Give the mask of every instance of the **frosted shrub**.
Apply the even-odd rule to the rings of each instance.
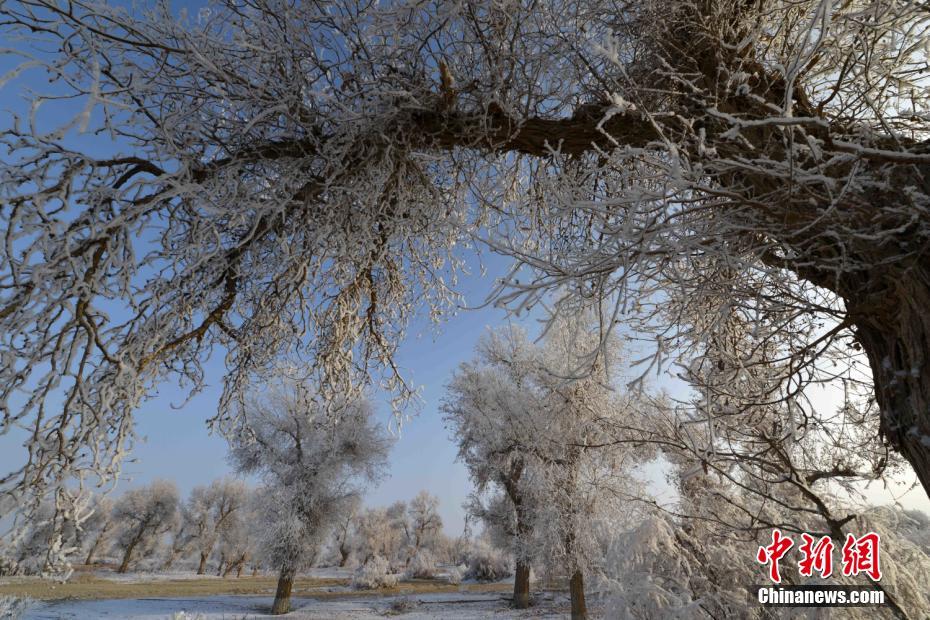
[[[388,560],[381,556],[374,556],[363,565],[357,569],[353,577],[352,586],[357,589],[377,589],[394,587],[398,581],[397,575],[390,572],[390,564]]]
[[[437,569],[435,559],[433,553],[426,549],[420,549],[411,559],[406,570],[406,575],[408,578],[427,579],[431,579],[435,577]]]
[[[459,585],[462,581],[465,570],[463,570],[463,567],[457,566],[453,566],[449,568],[446,577],[446,581],[451,585]]]
[[[641,525],[617,537],[608,550],[605,569],[611,581],[608,587],[613,593],[609,607],[615,611],[617,619],[625,620],[670,617],[676,618],[687,614],[693,603],[687,585],[693,571],[687,556],[675,541],[673,530],[668,522],[658,518],[648,518]]]
[[[501,551],[485,543],[481,542],[476,544],[470,555],[466,577],[477,581],[490,582],[497,581],[509,577],[513,574],[509,558]]]
[[[607,589],[613,593],[609,606],[618,620],[637,619],[711,617],[755,617],[756,607],[748,607],[744,586],[758,576],[754,566],[743,559],[755,552],[755,544],[731,539],[725,544],[708,544],[705,532],[695,533],[666,518],[653,516],[643,520],[640,525],[614,538],[606,554],[605,573],[609,579]],[[844,613],[843,618],[853,617]]]

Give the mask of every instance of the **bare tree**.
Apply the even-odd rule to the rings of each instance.
[[[301,384],[284,380],[279,385],[267,387],[244,404],[242,429],[231,441],[231,460],[241,473],[260,473],[265,483],[259,492],[265,530],[262,552],[280,572],[272,613],[283,614],[289,612],[291,590],[296,573],[312,560],[343,515],[352,508],[363,484],[377,479],[385,463],[390,444],[385,428],[374,421],[370,404],[365,399],[322,404],[314,400],[318,395]]]
[[[909,462],[930,491],[930,350],[928,238],[926,16],[920,3],[806,0],[788,2],[614,0],[357,6],[351,3],[218,2],[196,16],[179,17],[162,5],[134,12],[101,1],[22,0],[3,4],[1,25],[24,55],[23,70],[44,70],[55,87],[50,96],[78,101],[77,117],[50,133],[39,120],[43,95],[2,134],[9,154],[0,177],[6,242],[0,251],[3,427],[34,426],[28,464],[2,481],[5,492],[43,491],[86,469],[109,476],[132,438],[132,410],[155,383],[177,374],[202,387],[202,361],[220,345],[229,350],[221,427],[231,423],[228,404],[281,354],[300,355],[334,395],[358,394],[374,369],[400,399],[412,393],[397,373],[394,355],[411,311],[425,303],[439,317],[451,299],[462,244],[478,238],[519,261],[496,295],[499,302],[524,310],[561,289],[560,313],[592,297],[616,299],[615,316],[628,311],[657,336],[649,369],[700,348],[718,327],[712,320],[696,331],[664,306],[713,291],[724,268],[737,284],[716,305],[752,307],[761,336],[787,331],[782,371],[799,384],[824,379],[805,370],[829,370],[828,349],[858,347],[844,361],[866,360],[878,433]],[[99,147],[91,155],[67,140],[70,129],[94,131]],[[131,310],[125,321],[105,311],[115,298]],[[10,398],[23,390],[33,395],[22,404]]]
[[[124,552],[117,572],[124,573],[129,570],[131,563],[143,555],[151,553],[157,549],[162,537],[174,527],[178,518],[179,497],[177,489],[173,482],[158,480],[147,486],[127,491],[116,501],[113,510],[113,518],[120,528],[115,544]]]

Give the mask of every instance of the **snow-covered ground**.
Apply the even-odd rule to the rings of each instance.
[[[510,609],[506,598],[497,594],[449,593],[445,594],[427,594],[409,597],[400,596],[373,598],[341,598],[337,600],[323,600],[296,598],[292,601],[294,611],[285,617],[289,620],[371,620],[397,615],[409,620],[423,620],[439,618],[451,620],[476,620],[490,618],[507,619],[530,618],[554,619],[567,617],[568,603],[564,597],[546,596],[531,609],[520,611]],[[145,620],[238,620],[281,617],[266,615],[272,601],[271,597],[235,596],[210,596],[212,597],[163,598],[81,601],[69,600],[35,603],[21,616],[22,620],[83,620],[110,619]]]

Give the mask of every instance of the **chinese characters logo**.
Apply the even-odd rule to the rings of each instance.
[[[842,549],[842,575],[853,576],[864,574],[874,581],[879,581],[881,576],[879,550],[880,544],[880,535],[874,532],[870,532],[860,537],[848,534]],[[803,576],[812,576],[815,570],[823,578],[829,577],[833,572],[833,559],[834,541],[827,535],[817,539],[805,532],[801,535],[803,543],[798,547],[802,557],[798,563],[799,573]],[[769,565],[769,577],[775,583],[781,583],[779,562],[795,544],[791,538],[783,535],[779,529],[773,529],[771,545],[759,547],[756,558],[760,564]]]

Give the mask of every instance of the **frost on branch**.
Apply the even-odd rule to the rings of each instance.
[[[398,581],[397,574],[392,573],[389,561],[385,558],[376,554],[370,558],[356,570],[353,576],[352,583],[353,587],[360,589],[373,589],[390,588],[396,586]]]
[[[673,311],[729,280],[735,284],[715,307],[753,314],[760,342],[784,332],[782,373],[797,387],[822,381],[833,365],[869,364],[861,383],[874,388],[871,426],[911,463],[926,488],[930,488],[930,412],[928,218],[926,15],[920,4],[887,2],[643,2],[381,3],[366,8],[314,3],[219,1],[196,17],[172,13],[165,4],[131,10],[101,2],[5,2],[1,26],[29,70],[51,79],[48,95],[75,101],[74,118],[52,128],[43,112],[56,102],[39,93],[2,133],[0,284],[0,430],[28,428],[28,464],[0,481],[13,503],[39,505],[23,495],[53,493],[80,472],[111,477],[133,440],[132,411],[163,379],[200,389],[205,359],[225,352],[228,369],[218,427],[235,428],[233,401],[282,354],[297,358],[331,395],[356,395],[372,380],[402,399],[411,395],[393,360],[409,316],[424,304],[434,319],[449,311],[456,273],[477,239],[518,262],[496,292],[496,301],[517,310],[529,309],[557,290],[563,313],[592,298],[616,301],[604,324],[629,314],[654,345],[641,366],[644,375],[694,357],[717,329],[713,320],[697,325]],[[83,128],[94,141],[92,148],[72,138]]]
[[[534,561],[571,578],[573,608],[584,613],[584,579],[601,570],[604,522],[624,513],[623,499],[637,494],[636,467],[653,455],[648,442],[635,452],[628,448],[643,435],[627,431],[649,414],[652,405],[639,394],[625,394],[616,387],[623,364],[617,339],[601,331],[594,315],[582,312],[576,317],[558,317],[537,344],[530,342],[525,333],[514,327],[489,333],[479,344],[476,359],[463,364],[451,380],[442,410],[459,444],[459,457],[464,461],[477,488],[468,509],[483,520],[492,539],[515,556],[514,602],[519,607],[528,606],[530,569]]]
[[[145,487],[130,490],[123,494],[114,506],[112,515],[119,527],[116,542],[122,557],[117,572],[125,573],[142,558],[150,556],[157,552],[162,541],[163,536],[175,526],[179,518],[179,500],[177,488],[173,483],[159,480]]]
[[[327,403],[320,394],[309,386],[284,377],[257,390],[244,402],[239,431],[230,438],[230,458],[240,473],[260,475],[263,481],[258,500],[263,525],[260,553],[269,567],[279,571],[278,589],[271,612],[277,614],[289,612],[291,587],[297,573],[310,565],[342,517],[356,506],[362,486],[378,479],[385,464],[390,445],[384,426],[376,422],[370,402],[362,398]]]

